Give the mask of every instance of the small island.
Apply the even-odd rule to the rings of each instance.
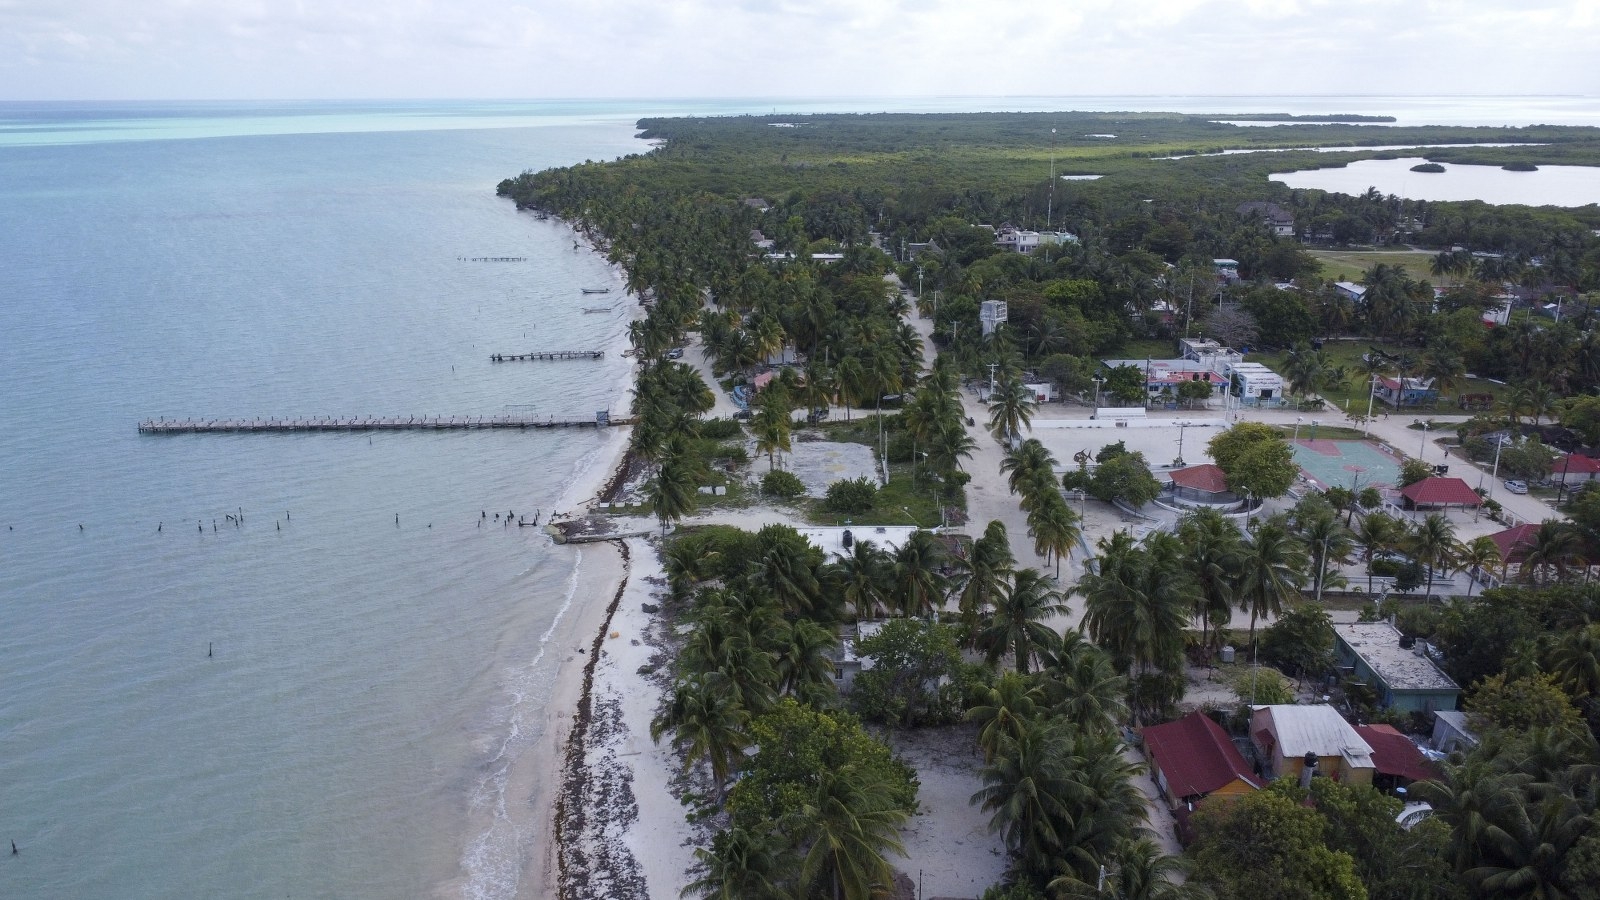
[[[1409,171],[1423,173],[1442,173],[1446,171],[1445,167],[1440,164],[1431,162],[1427,162],[1411,167]]]
[[[1230,115],[1223,118],[1233,121],[1256,121],[1318,123],[1393,123],[1398,120],[1392,116],[1349,114],[1306,114],[1300,115],[1259,113],[1249,114]]]
[[[1538,166],[1532,163],[1519,161],[1505,164],[1501,168],[1504,170],[1514,172],[1533,172],[1538,171]]]

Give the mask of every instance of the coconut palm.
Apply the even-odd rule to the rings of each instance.
[[[967,711],[966,720],[979,726],[978,744],[984,755],[985,763],[991,762],[1003,739],[1016,741],[1031,723],[1038,717],[1046,700],[1045,695],[1035,681],[1017,672],[1004,672],[990,688],[979,688],[978,699]]]
[[[1564,579],[1582,550],[1581,538],[1570,523],[1545,520],[1533,534],[1531,544],[1523,556],[1520,572],[1522,578],[1542,585],[1547,578]]]
[[[1002,591],[994,601],[994,611],[976,637],[976,646],[985,652],[991,666],[1007,652],[1011,652],[1017,672],[1025,676],[1037,651],[1053,649],[1059,642],[1057,633],[1043,622],[1048,618],[1067,614],[1068,607],[1061,592],[1052,588],[1043,575],[1033,568],[1017,570],[1010,588]]]
[[[1064,718],[1079,730],[1108,732],[1127,717],[1127,678],[1117,675],[1107,654],[1091,643],[1077,630],[1069,627],[1063,633],[1057,649],[1040,652],[1042,688],[1049,701],[1051,713]]]
[[[1076,873],[1061,874],[1048,885],[1053,897],[1065,899],[1070,898],[1107,898],[1111,900],[1210,900],[1213,895],[1209,888],[1199,884],[1185,882],[1190,866],[1187,857],[1169,855],[1148,836],[1121,842],[1101,863],[1106,873],[1106,878],[1093,881],[1080,880]]]
[[[757,413],[750,424],[756,436],[756,451],[768,455],[770,472],[775,467],[774,452],[786,452],[791,449],[792,413],[780,389],[770,388],[762,396]]]
[[[902,616],[932,615],[943,598],[945,580],[939,571],[944,559],[944,551],[933,534],[923,529],[912,533],[892,555],[890,603]]]
[[[1261,523],[1246,546],[1235,591],[1241,610],[1251,613],[1250,640],[1253,660],[1256,652],[1256,624],[1261,618],[1280,615],[1286,603],[1299,594],[1309,562],[1305,549],[1289,531],[1282,515],[1269,518]]]
[[[1555,676],[1562,687],[1575,700],[1582,701],[1600,697],[1600,622],[1566,633],[1557,642],[1550,654],[1548,670]]]
[[[1174,686],[1169,676],[1181,671],[1184,631],[1199,588],[1185,570],[1175,536],[1147,550],[1133,544],[1126,532],[1117,532],[1110,541],[1100,541],[1102,551],[1094,571],[1083,575],[1077,588],[1086,599],[1082,627],[1096,643],[1107,650],[1119,671],[1129,671],[1133,689],[1131,704],[1135,718],[1142,721],[1157,715],[1177,698],[1169,696]],[[1176,691],[1181,696],[1181,676]]]
[[[1498,545],[1489,536],[1478,536],[1458,546],[1455,552],[1457,571],[1469,573],[1469,589],[1468,596],[1471,598],[1477,579],[1501,566],[1502,558]]]
[[[751,831],[736,825],[715,835],[710,848],[697,848],[694,853],[701,875],[685,887],[681,896],[704,898],[708,900],[778,900],[791,896],[777,885],[789,874],[782,867],[775,836],[761,831]]]
[[[833,582],[839,590],[844,601],[851,605],[856,615],[866,617],[877,615],[886,604],[891,563],[889,556],[872,542],[858,539],[852,548],[850,555],[833,564],[830,570]]]
[[[1080,538],[1079,517],[1059,494],[1053,479],[1048,479],[1043,502],[1036,503],[1028,512],[1029,531],[1034,540],[1035,553],[1049,560],[1053,557],[1056,567],[1056,578],[1060,577],[1060,561],[1069,554]]]
[[[1008,486],[1012,494],[1025,493],[1024,488],[1038,481],[1042,475],[1053,482],[1053,471],[1056,461],[1052,454],[1038,439],[1030,438],[1007,450],[1000,466],[1001,474],[1008,474]]]
[[[1404,535],[1403,523],[1383,513],[1371,513],[1363,517],[1360,527],[1355,536],[1356,543],[1361,549],[1362,559],[1366,564],[1369,578],[1368,593],[1373,593],[1373,577],[1372,564],[1379,554],[1398,545]]]
[[[809,700],[831,693],[835,689],[833,654],[839,643],[835,633],[817,622],[807,619],[801,619],[780,629],[781,640],[776,645],[776,666],[779,689],[781,693],[798,695]]]
[[[1299,534],[1310,553],[1315,599],[1320,603],[1324,586],[1331,578],[1343,583],[1342,577],[1338,574],[1337,566],[1347,561],[1354,547],[1354,537],[1338,517],[1335,510],[1325,504],[1313,506],[1306,515],[1297,518]]]
[[[655,474],[644,482],[643,491],[647,504],[660,523],[663,538],[670,522],[676,521],[695,509],[697,484],[692,465],[682,456],[674,454],[663,459]]]
[[[1194,610],[1202,625],[1202,647],[1210,648],[1209,626],[1216,622],[1219,633],[1229,619],[1234,603],[1235,576],[1242,563],[1244,546],[1238,526],[1215,509],[1200,509],[1185,516],[1179,523],[1178,533],[1187,551],[1186,563],[1198,589]]]
[[[1033,392],[1018,379],[1011,379],[1000,384],[990,399],[990,430],[998,442],[1008,446],[1018,438],[1022,430],[1031,426],[1031,418],[1035,405]]]
[[[675,685],[666,707],[651,723],[652,740],[658,742],[669,730],[684,750],[683,770],[687,771],[702,758],[709,767],[719,806],[724,798],[724,788],[738,754],[748,743],[747,726],[750,714],[737,703],[717,675],[703,674],[681,680]]]
[[[992,761],[980,771],[984,787],[970,799],[985,812],[992,813],[989,825],[990,833],[999,833],[1008,850],[1020,858],[1027,869],[1044,871],[1064,847],[1062,821],[1072,812],[1065,799],[1072,787],[1068,781],[1065,763],[1072,749],[1066,724],[1060,721],[1037,720],[1027,723],[1018,736],[1001,740]]]
[[[839,769],[826,768],[817,773],[815,790],[789,825],[798,841],[807,848],[798,874],[801,884],[824,883],[836,900],[869,900],[886,892],[892,884],[894,871],[884,853],[906,854],[897,832],[911,814],[896,802],[886,782],[851,764]]]
[[[970,553],[964,558],[958,557],[952,561],[955,572],[953,584],[959,608],[969,635],[976,635],[978,622],[1005,589],[1016,562],[1011,552],[1004,524],[997,520],[990,522],[982,536],[973,543]]]
[[[767,551],[755,564],[751,579],[759,585],[788,613],[819,615],[826,613],[826,602],[809,547],[802,547],[787,541],[774,541]]]

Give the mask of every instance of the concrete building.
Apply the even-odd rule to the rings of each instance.
[[[1333,626],[1336,637],[1336,661],[1342,672],[1374,689],[1380,707],[1408,712],[1454,710],[1461,692],[1459,686],[1421,650],[1425,645],[1404,638],[1398,629],[1386,622],[1337,624]]]
[[[1315,765],[1315,773],[1351,784],[1371,784],[1375,768],[1372,758],[1372,749],[1333,707],[1324,705],[1303,706],[1289,705],[1256,706],[1251,719],[1251,737],[1265,776],[1271,780],[1286,776],[1300,779],[1308,765]]]
[[[1236,362],[1225,365],[1223,375],[1230,380],[1229,391],[1245,405],[1282,405],[1285,393],[1285,383],[1282,377],[1263,364],[1251,362]]]
[[[1335,288],[1338,294],[1343,298],[1353,302],[1361,303],[1368,288],[1352,282],[1342,281],[1335,282]]]
[[[1441,711],[1436,714],[1431,740],[1431,745],[1435,751],[1448,754],[1457,750],[1467,751],[1477,746],[1479,742],[1478,736],[1469,727],[1466,713],[1458,711]]]

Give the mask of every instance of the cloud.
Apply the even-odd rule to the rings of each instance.
[[[1586,59],[1600,32],[1600,12],[1581,0],[1409,0],[1080,0],[1051,4],[1002,4],[962,0],[673,0],[120,0],[0,0],[0,91],[13,98],[218,97],[473,97],[867,96],[893,94],[1036,95],[1193,94],[1598,93],[1600,70]]]

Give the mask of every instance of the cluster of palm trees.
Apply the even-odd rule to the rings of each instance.
[[[674,597],[688,604],[687,627],[668,701],[651,725],[653,739],[669,736],[683,753],[684,771],[700,770],[709,780],[711,798],[702,811],[713,813],[730,810],[727,786],[748,764],[768,716],[808,715],[833,728],[827,711],[837,705],[833,659],[838,643],[836,627],[844,611],[844,572],[824,563],[822,554],[790,527],[770,525],[754,535],[726,528],[682,536],[666,549],[666,564]],[[692,889],[704,896],[786,897],[826,884],[839,896],[864,899],[887,885],[887,854],[899,848],[897,829],[913,812],[899,794],[880,769],[847,767],[795,774],[794,790],[802,794],[780,821],[760,821],[753,801],[732,816],[734,825],[698,854],[704,870]],[[930,535],[915,543],[926,553]]]
[[[1500,729],[1487,735],[1482,746],[1447,765],[1443,777],[1414,786],[1417,794],[1434,806],[1436,817],[1451,829],[1447,853],[1460,881],[1477,897],[1568,898],[1593,894],[1593,844],[1600,835],[1595,824],[1600,813],[1600,752],[1588,730],[1546,726],[1520,734]],[[1589,861],[1574,868],[1569,862],[1584,855]]]
[[[1080,517],[1070,506],[1054,473],[1056,461],[1048,449],[1037,439],[1030,438],[1015,445],[1008,450],[1000,465],[1001,473],[1007,475],[1009,490],[1019,497],[1019,505],[1026,514],[1029,531],[1037,554],[1055,561],[1059,578],[1061,560],[1070,555],[1081,536]]]

